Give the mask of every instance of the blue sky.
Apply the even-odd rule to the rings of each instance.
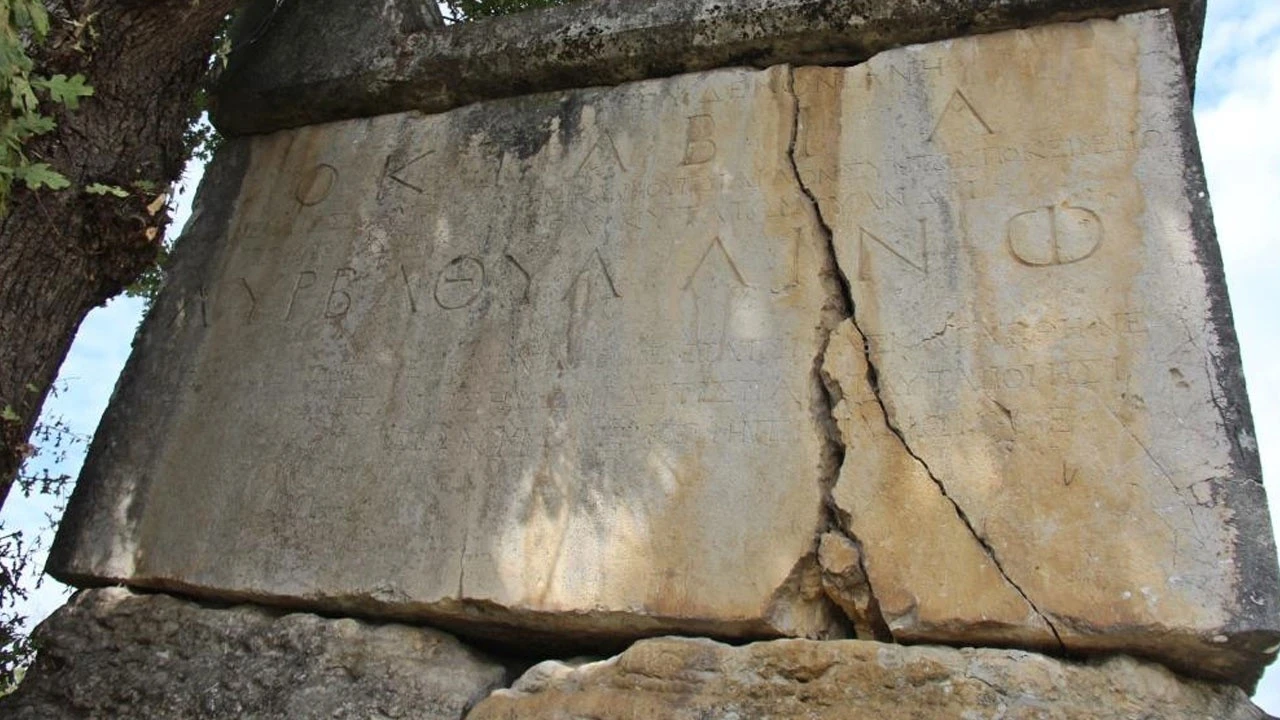
[[[1271,507],[1273,526],[1280,525],[1280,405],[1280,243],[1276,242],[1280,231],[1280,4],[1272,0],[1209,0],[1209,12],[1199,69],[1196,118],[1243,359]],[[1280,670],[1273,666],[1256,693],[1255,702],[1272,714],[1280,714]]]
[[[1211,0],[1199,70],[1196,116],[1245,369],[1272,510],[1273,525],[1280,525],[1280,380],[1280,168],[1280,4],[1274,0]],[[130,340],[140,320],[142,302],[121,298],[92,313],[82,328],[61,373],[67,390],[49,402],[45,415],[60,417],[79,433],[89,434],[95,428],[130,349]],[[45,516],[54,510],[49,502],[23,498],[15,492],[0,515],[3,525],[37,531],[46,526]],[[65,591],[50,581],[34,592],[26,611],[33,622],[43,618],[63,601]],[[1270,713],[1280,714],[1280,669],[1267,674],[1254,700]],[[74,475],[83,453],[74,453],[62,467]],[[190,193],[179,204],[179,223],[186,221]]]
[[[1280,256],[1275,236],[1280,228],[1280,49],[1280,3],[1267,5],[1265,1],[1213,0],[1201,69],[1196,117],[1237,326],[1242,342],[1246,372],[1265,462],[1280,475],[1280,372],[1280,322],[1277,318],[1280,296]]]

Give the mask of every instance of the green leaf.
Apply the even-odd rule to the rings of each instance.
[[[29,391],[33,393],[39,393],[39,388],[32,383],[26,383],[25,388]]]
[[[31,81],[31,85],[46,90],[54,101],[64,104],[67,108],[73,110],[78,108],[79,98],[94,95],[94,89],[85,83],[85,77],[78,73],[69,78],[60,73],[46,79],[35,79]]]
[[[38,101],[32,89],[32,84],[26,77],[12,77],[10,86],[11,106],[27,114],[34,114]]]
[[[6,404],[0,414],[0,419],[13,423],[17,423],[21,421],[21,418],[11,406]]]
[[[113,185],[108,185],[100,183],[93,183],[85,187],[85,192],[96,195],[112,195],[119,198],[125,198],[129,196],[129,192],[123,188]]]
[[[32,2],[21,0],[17,0],[13,6],[14,14],[18,19],[19,25],[29,27],[34,33],[38,39],[44,39],[47,35],[49,28],[49,18],[46,10],[41,2]]]
[[[35,34],[38,40],[43,40],[49,31],[49,17],[42,3],[29,0],[14,0],[11,7],[14,23],[18,28],[29,29]]]
[[[53,118],[36,114],[26,113],[14,118],[13,124],[14,132],[20,139],[49,132],[56,128],[56,123]]]
[[[41,1],[29,3],[30,13],[32,20],[32,27],[38,38],[42,39],[47,36],[50,27],[49,16]]]
[[[43,186],[52,189],[62,189],[70,186],[70,182],[66,177],[54,170],[46,163],[36,163],[15,168],[15,179],[22,180],[30,190],[36,190]]]

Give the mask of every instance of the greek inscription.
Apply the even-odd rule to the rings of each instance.
[[[864,227],[859,226],[858,257],[858,279],[863,282],[872,280],[872,258],[871,247],[877,246],[887,251],[894,258],[924,275],[928,276],[928,238],[927,219],[918,218],[918,250],[910,254],[887,242]]]
[[[609,268],[600,250],[596,249],[575,276],[563,299],[570,304],[570,313],[566,337],[566,346],[567,358],[571,365],[577,365],[583,357],[583,348],[589,316],[588,311],[592,307],[595,297],[601,295],[614,299],[621,298]]]
[[[607,289],[608,297],[617,298],[622,297],[618,290],[609,267],[598,247],[587,260],[575,276],[573,281],[566,293],[564,299],[569,300],[580,295],[584,295],[589,298],[595,288],[593,276],[598,275],[604,282],[602,287]]]
[[[295,197],[302,206],[314,206],[325,200],[329,195],[338,178],[338,170],[332,166],[327,164],[319,164],[303,175],[295,191]]]
[[[434,153],[434,151],[427,151],[405,162],[397,162],[393,156],[388,156],[385,161],[383,171],[379,181],[377,200],[380,204],[393,188],[398,187],[407,189],[420,195],[425,193],[425,189],[418,184],[407,179],[405,171]]]
[[[721,342],[687,342],[680,346],[659,354],[663,363],[673,360],[678,363],[689,364],[708,364],[726,362],[746,363],[754,365],[784,360],[792,356],[798,346],[793,346],[781,339],[758,340],[745,340],[727,339]]]
[[[862,196],[877,210],[883,210],[890,207],[903,208],[907,207],[906,189],[901,187],[896,190],[889,188],[877,187],[879,188],[868,188],[861,191]]]
[[[724,343],[732,332],[734,313],[744,297],[743,293],[749,286],[725,244],[719,237],[715,237],[707,246],[683,286],[684,296],[682,303],[687,323],[686,330],[688,339],[694,341]]]
[[[807,212],[807,205],[797,200],[785,198],[768,198],[769,203],[766,217],[770,219],[784,218],[790,218],[803,215]]]
[[[990,135],[994,134],[992,127],[983,119],[970,100],[960,89],[956,89],[952,94],[944,107],[936,124],[927,139],[932,142],[941,130],[953,128],[957,132],[961,132],[967,135]]]
[[[843,86],[843,70],[828,70],[806,69],[795,74],[795,90],[801,97],[820,91],[821,89],[838,90]],[[867,74],[872,74],[869,70]]]
[[[348,267],[343,267],[335,271],[329,294],[326,300],[324,318],[329,319],[338,319],[344,317],[350,309],[353,300],[347,291],[357,275],[357,271]]]
[[[485,282],[485,269],[483,263],[477,258],[470,256],[463,256],[453,259],[438,276],[434,292],[434,299],[441,308],[447,310],[457,310],[471,305],[480,295]]]
[[[992,366],[979,370],[981,387],[989,389],[1018,390],[1050,386],[1055,387],[1084,387],[1098,384],[1111,379],[1120,380],[1120,364],[1116,358],[1082,358],[1038,363],[1027,363],[1009,366]]]
[[[1090,209],[1064,204],[1060,206],[1047,206],[1017,214],[1007,222],[1007,243],[1009,252],[1019,263],[1031,267],[1041,267],[1067,265],[1083,261],[1094,255],[1102,244],[1104,237],[1103,225],[1098,215]]]
[[[504,259],[516,269],[520,273],[524,280],[524,286],[520,294],[520,302],[525,303],[529,303],[532,283],[531,275],[521,264],[516,258],[509,254],[504,254]]]
[[[299,273],[292,290],[284,318],[286,322],[292,318],[299,293],[313,286],[317,278],[317,274],[312,271],[303,271]]]
[[[601,131],[600,136],[574,172],[574,177],[582,176],[585,172],[589,176],[601,171],[606,167],[610,166],[615,167],[625,173],[627,168],[612,138],[607,132]]]
[[[250,306],[246,316],[245,323],[251,325],[255,317],[257,306],[257,297],[246,278],[241,277],[239,283],[242,288],[245,292],[250,302]]]
[[[412,284],[410,280],[406,266],[402,263],[400,266],[400,274],[406,290],[406,293],[412,315],[417,313],[417,303]]]
[[[689,117],[686,138],[686,148],[683,160],[681,164],[686,166],[705,164],[716,157],[717,147],[713,139],[715,132],[715,124],[712,115],[703,114]]]
[[[1077,467],[1070,466],[1064,459],[1062,466],[1062,482],[1065,487],[1070,487],[1078,478],[1080,469]]]
[[[795,423],[783,420],[766,420],[751,420],[729,421],[727,436],[728,441],[750,446],[767,445],[772,446],[781,445],[796,436]]]
[[[910,156],[898,164],[900,172],[909,174],[930,173],[943,173],[952,174],[961,169],[993,168],[1074,158],[1114,154],[1133,154],[1150,147],[1169,145],[1172,141],[1159,131],[1148,131],[1141,133],[1118,133],[1073,137],[1044,137],[1028,139],[1024,146],[984,144],[980,147],[950,149],[942,153],[927,153]]]
[[[952,395],[959,389],[987,392],[992,391],[1024,391],[1048,388],[1089,387],[1108,382],[1124,383],[1125,379],[1123,365],[1118,358],[1080,358],[1066,360],[1022,363],[971,368],[955,367],[924,370],[882,382],[889,393],[904,397]],[[1051,414],[1050,431],[1056,425]]]
[[[941,74],[943,68],[940,60],[932,60],[926,59],[915,65],[906,67],[890,64],[886,64],[877,68],[867,67],[865,84],[869,87],[873,84],[918,84],[925,80],[927,74]]]
[[[684,284],[682,289],[687,290],[692,289],[702,268],[708,263],[708,259],[714,254],[720,262],[713,261],[713,265],[728,271],[727,275],[721,272],[711,271],[713,275],[720,275],[731,278],[738,285],[742,287],[748,286],[736,263],[721,239],[717,236],[708,245],[700,257],[698,262]]]
[[[712,87],[703,92],[700,99],[702,103],[706,104],[722,102],[726,100],[734,100],[746,98],[748,91],[748,86],[745,84],[735,84],[724,87]]]
[[[1098,314],[1081,308],[1081,314],[1065,315],[1035,315],[998,321],[982,321],[968,322],[952,319],[923,338],[916,332],[864,332],[874,352],[914,351],[927,347],[937,350],[967,346],[985,339],[1003,345],[1026,348],[1054,344],[1066,340],[1089,340],[1091,347],[1098,347],[1092,343],[1109,343],[1116,338],[1149,333],[1151,321],[1141,312],[1127,311]]]

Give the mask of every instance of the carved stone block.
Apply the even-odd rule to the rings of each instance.
[[[386,115],[237,140],[224,151],[94,448],[55,551],[54,572],[82,584],[114,582],[333,611],[416,618],[510,643],[609,644],[667,631],[738,638],[843,636],[849,625],[822,592],[865,577],[846,598],[863,630],[901,640],[1142,654],[1189,673],[1251,684],[1280,641],[1275,553],[1172,22],[1161,12],[991,34],[888,51],[852,68],[733,69],[478,104],[439,115]],[[839,531],[849,565],[820,568],[817,537]]]

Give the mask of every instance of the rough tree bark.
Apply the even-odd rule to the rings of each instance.
[[[215,33],[237,0],[47,0],[52,16],[87,21],[91,30],[79,34],[71,23],[59,23],[34,59],[44,75],[83,73],[96,92],[72,112],[53,105],[46,110],[59,123],[56,130],[35,140],[26,151],[33,160],[49,163],[74,183],[68,190],[33,192],[14,187],[9,214],[0,220],[0,407],[12,406],[19,418],[0,421],[0,508],[28,449],[27,441],[51,384],[87,311],[118,294],[155,260],[164,217],[148,213],[147,204],[180,175],[186,155],[182,137],[192,117],[194,94],[205,75]],[[134,189],[138,180],[153,183],[158,190],[122,198],[88,195],[79,189],[95,181]]]

